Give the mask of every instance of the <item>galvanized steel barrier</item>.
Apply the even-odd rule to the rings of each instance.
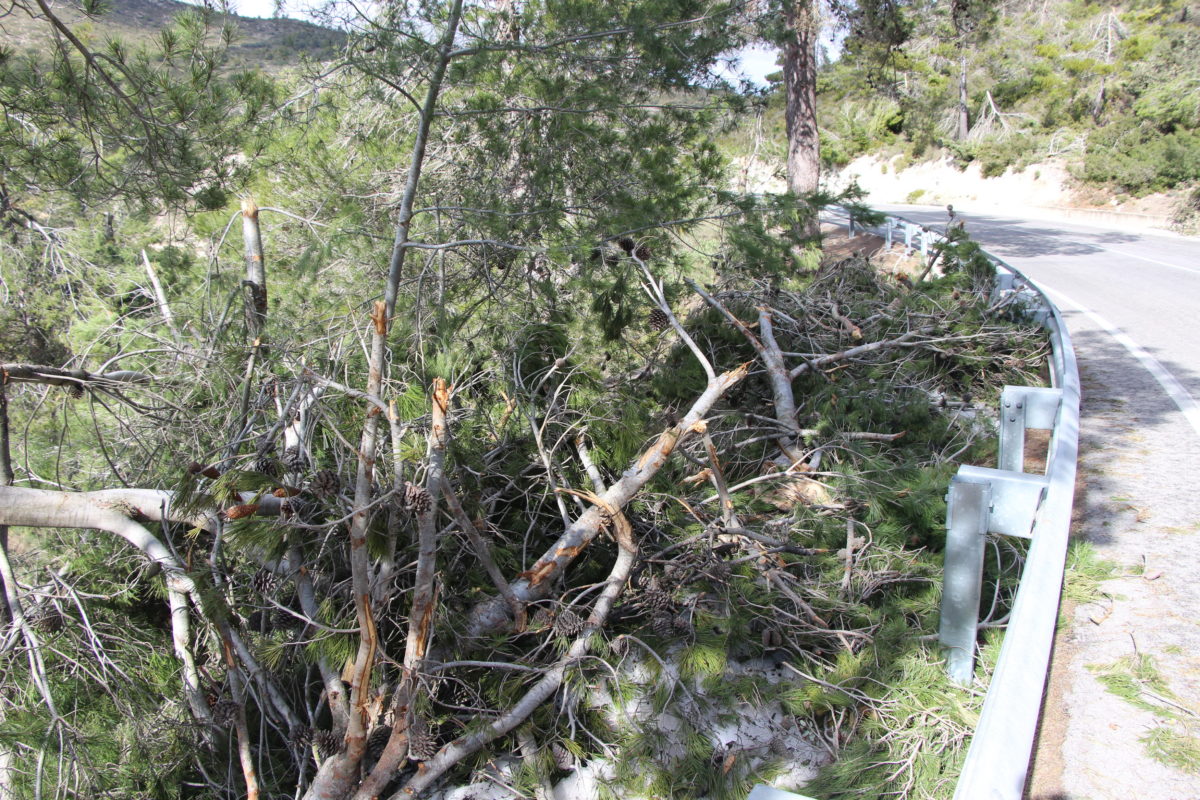
[[[1080,386],[1077,364],[1066,324],[1050,298],[1017,269],[988,254],[997,271],[994,300],[1007,295],[1020,302],[1047,330],[1052,349],[1050,372],[1052,388],[1006,386],[1000,399],[1000,451],[997,469],[961,465],[947,494],[947,540],[940,640],[947,648],[947,668],[953,681],[966,684],[973,679],[984,547],[987,534],[1022,536],[1031,541],[1000,654],[956,788],[954,800],[1019,800],[1022,796],[1031,759],[1057,619],[1072,511],[1078,450]],[[890,245],[902,239],[906,248],[928,255],[930,248],[945,242],[943,235],[901,217],[887,217],[884,225],[871,228]],[[1044,475],[1023,472],[1025,430],[1050,429],[1051,437]],[[801,797],[773,791],[751,796],[766,798]],[[845,224],[853,236],[857,222],[844,211]]]

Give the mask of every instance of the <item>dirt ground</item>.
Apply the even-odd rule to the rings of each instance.
[[[882,237],[861,233],[849,238],[844,228],[831,224],[826,224],[822,226],[823,242],[823,263],[830,263],[854,256],[864,256],[871,260],[881,272],[891,275],[903,274],[913,278],[924,270],[924,262],[918,252],[905,253],[902,244],[896,243],[889,251],[885,247],[885,241]]]

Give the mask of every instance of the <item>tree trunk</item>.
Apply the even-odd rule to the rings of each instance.
[[[790,0],[785,5],[785,19],[788,35],[785,42],[783,71],[786,94],[785,122],[788,141],[787,170],[789,191],[799,196],[810,194],[817,190],[820,176],[819,137],[816,113],[816,44],[818,29],[817,11],[813,0]]]
[[[967,63],[965,51],[960,51],[959,74],[958,88],[959,92],[957,115],[956,139],[963,142],[969,134],[969,115],[967,79]]]

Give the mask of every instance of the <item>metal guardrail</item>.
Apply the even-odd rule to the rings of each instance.
[[[1052,647],[1063,578],[1074,493],[1078,451],[1080,384],[1075,355],[1065,321],[1048,296],[1016,268],[988,254],[997,271],[995,294],[1016,293],[1047,330],[1052,348],[1050,368],[1052,388],[1007,386],[1002,393],[1000,413],[1000,452],[998,469],[962,466],[952,481],[947,498],[947,546],[940,640],[947,646],[947,667],[953,681],[968,684],[973,677],[984,547],[987,533],[1028,537],[1031,542],[998,661],[955,789],[954,800],[1021,800],[1031,759]],[[888,216],[883,226],[871,229],[890,245],[902,237],[906,248],[927,255],[930,248],[945,241],[943,235],[901,217]],[[1045,475],[1023,473],[1025,430],[1046,428],[1052,431]],[[847,213],[845,223],[853,236],[857,222]],[[762,798],[801,797],[776,791]]]

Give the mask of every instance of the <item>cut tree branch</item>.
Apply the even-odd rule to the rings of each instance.
[[[563,572],[597,536],[610,515],[604,508],[622,509],[663,466],[678,444],[689,435],[705,430],[703,419],[716,401],[729,389],[745,377],[749,368],[748,362],[720,375],[711,381],[679,423],[661,433],[655,442],[598,498],[598,502],[576,519],[537,562],[510,584],[513,593],[524,605],[547,595],[555,577]],[[498,596],[477,604],[470,614],[467,633],[468,637],[479,637],[510,630],[513,623],[510,605]]]

